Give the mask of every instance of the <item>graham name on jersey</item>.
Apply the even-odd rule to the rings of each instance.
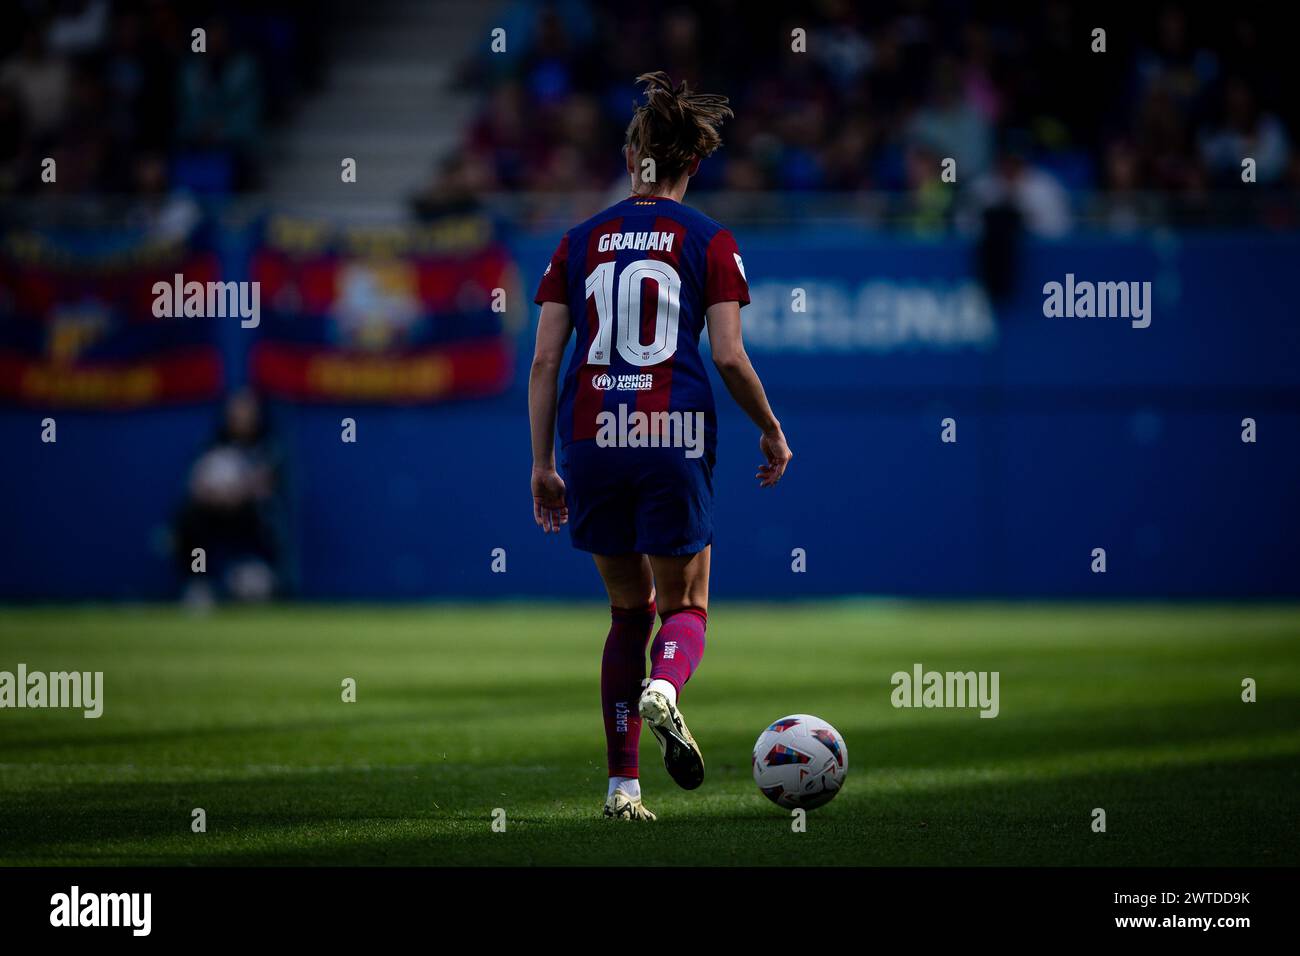
[[[641,231],[643,232],[621,232],[602,235],[598,241],[598,252],[625,250],[646,250],[671,251],[675,236],[674,232]]]

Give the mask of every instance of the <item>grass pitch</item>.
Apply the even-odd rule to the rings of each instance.
[[[72,710],[0,710],[0,864],[748,864],[1033,865],[1294,864],[1300,815],[1300,607],[988,605],[833,602],[801,605],[714,605],[705,662],[683,696],[682,707],[705,753],[709,776],[699,792],[674,788],[648,731],[642,741],[643,788],[658,823],[639,825],[599,817],[605,787],[598,668],[608,613],[600,606],[529,605],[233,609],[196,619],[168,607],[0,610],[0,669],[104,671],[104,715],[93,721]],[[851,769],[840,797],[808,816],[806,833],[757,792],[750,775],[750,747],[768,722],[790,712],[811,712],[830,720],[847,738]],[[927,669],[1000,671],[1001,715],[981,720],[974,710],[893,708],[890,676],[919,662]],[[357,702],[341,702],[341,681],[357,680]],[[1258,683],[1258,703],[1240,699],[1246,676]],[[207,833],[191,832],[193,809],[206,810]],[[1106,833],[1092,832],[1093,808],[1106,811]],[[505,810],[505,832],[492,831],[494,809]]]

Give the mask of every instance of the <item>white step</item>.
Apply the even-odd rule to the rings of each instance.
[[[344,14],[326,43],[331,52],[324,89],[272,140],[265,172],[268,190],[277,198],[303,205],[315,202],[325,208],[352,204],[400,215],[412,193],[428,184],[443,156],[459,145],[480,101],[477,95],[451,89],[457,67],[473,54],[476,43],[486,45],[496,4],[479,0],[368,0],[353,14]],[[346,185],[340,181],[340,160],[346,156],[358,160],[358,182]]]

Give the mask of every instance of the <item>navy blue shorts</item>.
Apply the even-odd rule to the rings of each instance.
[[[709,452],[698,458],[687,458],[681,448],[600,448],[594,440],[572,443],[561,452],[561,472],[566,484],[570,535],[575,548],[604,556],[634,553],[668,556],[687,555],[701,551],[712,542],[713,457]]]

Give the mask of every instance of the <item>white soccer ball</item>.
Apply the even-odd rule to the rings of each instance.
[[[816,716],[796,714],[782,718],[771,725],[760,735],[754,747],[752,763],[754,779],[760,790],[777,805],[787,809],[813,809],[829,802],[842,788],[848,766],[848,754],[844,738],[832,725]]]

